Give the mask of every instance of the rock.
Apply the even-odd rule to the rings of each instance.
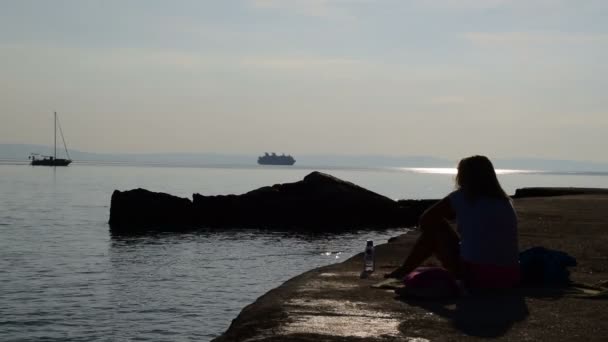
[[[163,193],[153,192],[143,189],[136,189],[122,192],[117,190],[112,193],[109,224],[113,232],[134,232],[149,229],[153,229],[161,228],[169,230],[175,230],[182,227],[194,224],[193,218],[192,203],[188,198],[182,198]]]
[[[537,197],[561,196],[570,195],[594,195],[592,194],[604,195],[608,194],[608,189],[596,188],[585,188],[563,187],[531,187],[527,188],[523,188],[517,189],[513,197],[514,198]]]
[[[265,227],[290,229],[305,228],[309,230],[331,230],[349,228],[398,226],[403,220],[399,206],[395,201],[346,181],[318,172],[313,172],[299,182],[282,184],[261,188],[239,196],[206,196],[194,194],[193,202],[198,222],[216,226]]]
[[[297,230],[331,232],[363,228],[377,228],[410,226],[416,224],[419,216],[434,200],[410,200],[397,202],[354,184],[320,172],[312,172],[301,181],[264,187],[254,190],[242,195],[230,195],[208,196],[194,194],[192,203],[187,199],[160,193],[155,193],[140,189],[125,192],[115,191],[112,197],[110,225],[132,227],[136,225],[155,226],[174,231],[179,225],[194,225],[198,227],[247,228],[265,228],[283,230]]]
[[[397,202],[401,210],[402,224],[406,226],[412,226],[417,225],[419,218],[423,213],[427,209],[440,200],[436,199],[421,199],[415,200],[409,199],[407,200],[400,200]]]

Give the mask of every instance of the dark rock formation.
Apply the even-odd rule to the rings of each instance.
[[[563,187],[531,187],[527,188],[523,188],[517,189],[513,197],[513,198],[536,197],[562,196],[569,195],[586,195],[601,194],[605,195],[608,194],[608,189],[594,188],[585,188]]]
[[[416,224],[419,216],[435,200],[408,200],[397,202],[353,184],[319,172],[312,172],[301,181],[264,187],[241,195],[204,196],[199,194],[193,194],[193,203],[186,199],[139,189],[125,192],[115,191],[112,197],[110,224],[113,230],[115,226],[137,228],[144,226],[175,230],[178,226],[260,228],[267,228],[283,230],[334,231],[362,228],[402,227]]]
[[[182,198],[163,193],[153,192],[143,189],[135,189],[123,192],[116,190],[112,193],[109,223],[113,232],[119,233],[124,231],[125,233],[144,230],[150,228],[162,228],[168,230],[177,230],[194,224],[193,218],[192,203],[188,198]]]
[[[202,222],[215,226],[245,226],[291,228],[304,227],[310,229],[334,229],[387,226],[397,226],[402,221],[400,208],[395,201],[360,187],[356,185],[319,172],[313,172],[305,177],[302,181],[265,187],[252,191],[240,196],[210,196],[194,195],[193,202],[198,222]]]
[[[417,224],[420,217],[424,211],[434,204],[440,200],[438,199],[422,199],[418,200],[410,199],[396,201],[400,208],[403,224],[407,226],[412,226]]]

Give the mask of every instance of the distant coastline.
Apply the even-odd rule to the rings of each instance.
[[[255,154],[187,153],[94,153],[75,150],[69,150],[75,164],[110,165],[196,167],[253,167],[257,166]],[[405,168],[453,168],[458,161],[430,156],[398,156],[372,155],[298,154],[298,166],[303,168],[374,169]],[[585,161],[565,160],[534,158],[493,158],[496,169],[521,170],[532,170],[538,173],[559,175],[566,174],[605,175],[608,171],[608,163]],[[27,157],[33,150],[43,154],[52,152],[52,146],[24,144],[0,144],[0,164],[15,164],[28,163]]]

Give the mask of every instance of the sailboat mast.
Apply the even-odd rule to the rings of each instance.
[[[57,138],[56,134],[57,126],[57,114],[58,113],[54,112],[54,160],[56,160],[56,146]]]
[[[68,160],[71,158],[68,151],[64,136],[62,130],[61,124],[57,116],[56,118],[56,122],[59,129],[64,147],[67,158],[68,156]]]

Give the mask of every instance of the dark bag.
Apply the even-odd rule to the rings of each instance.
[[[522,281],[522,285],[536,287],[557,287],[568,286],[571,282],[569,277],[570,273],[567,267],[576,266],[577,262],[575,258],[562,251],[552,250],[542,247],[534,247],[524,251],[519,254]]]

